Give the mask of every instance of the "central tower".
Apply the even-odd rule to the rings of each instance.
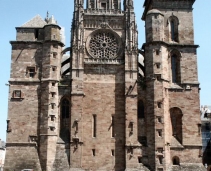
[[[137,88],[136,84],[137,76],[137,58],[138,54],[137,47],[137,32],[133,4],[133,0],[124,0],[124,11],[121,10],[121,0],[87,0],[87,6],[85,10],[83,7],[84,5],[82,0],[75,0],[75,6],[73,23],[72,27],[71,52],[71,72],[72,81],[71,94],[71,138],[70,161],[72,171],[76,168],[98,170],[125,170],[138,167],[138,160],[135,156],[140,148],[137,138]]]
[[[84,0],[74,0],[74,9],[71,36],[71,46],[64,49],[62,41],[62,30],[53,17],[44,20],[38,15],[17,29],[17,37],[15,41],[11,41],[12,48],[11,65],[11,74],[9,90],[9,102],[7,126],[7,151],[4,171],[32,169],[38,171],[150,171],[177,171],[181,170],[192,171],[202,171],[206,170],[202,164],[201,147],[201,128],[199,108],[199,86],[197,70],[197,51],[198,45],[194,45],[194,35],[192,9],[194,0],[145,0],[144,5],[145,9],[142,18],[145,22],[146,43],[143,44],[142,49],[138,49],[137,34],[133,0],[124,0],[124,9],[121,10],[121,0],[86,0],[87,6],[84,10]],[[69,50],[71,54],[64,54]]]

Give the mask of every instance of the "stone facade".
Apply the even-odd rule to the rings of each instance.
[[[20,27],[16,28],[17,34],[16,41],[11,41],[12,51],[9,99],[7,147],[5,171],[27,169],[33,169],[37,171],[109,171],[113,170],[118,171],[171,171],[184,170],[190,171],[194,170],[201,171],[205,169],[202,163],[201,151],[202,145],[199,127],[200,123],[199,96],[199,85],[197,71],[197,60],[196,51],[198,47],[194,42],[192,7],[194,0],[175,1],[165,0],[145,0],[144,5],[145,9],[142,18],[146,23],[146,43],[143,44],[142,49],[138,49],[138,31],[135,19],[133,0],[124,0],[124,10],[121,10],[121,0],[87,0],[87,8],[84,9],[83,0],[75,0],[71,36],[71,47],[63,48],[61,29],[53,17],[43,20],[39,15]],[[139,61],[141,57],[145,58],[143,63]],[[65,53],[69,51],[70,55]]]
[[[3,140],[2,142],[0,138],[0,171],[3,171],[5,159],[6,149],[5,143]]]

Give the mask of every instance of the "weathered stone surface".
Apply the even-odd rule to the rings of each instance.
[[[40,166],[37,150],[37,148],[32,146],[33,147],[27,146],[29,147],[19,146],[15,146],[15,145],[11,147],[7,147],[6,159],[5,161],[4,170],[7,171],[16,170],[29,169],[33,169],[36,171],[42,171],[41,167]]]
[[[182,164],[179,166],[172,166],[172,167],[171,171],[206,171],[207,169],[201,164],[189,163],[191,164]]]
[[[76,0],[72,28],[71,47],[63,51],[60,33],[60,28],[56,23],[54,18],[43,21],[37,16],[22,27],[17,28],[17,34],[16,41],[12,41],[12,51],[9,101],[7,147],[5,170],[33,169],[37,171],[127,171],[194,171],[204,171],[200,155],[202,144],[198,125],[200,124],[199,99],[199,87],[197,69],[197,61],[196,50],[198,46],[194,45],[193,34],[192,3],[188,0],[176,3],[169,0],[146,1],[146,3],[153,3],[153,9],[152,4],[146,5],[143,17],[146,23],[146,41],[142,50],[138,49],[137,30],[132,0],[125,1],[124,11],[121,11],[120,0],[90,2],[87,9],[83,9],[80,1]],[[144,57],[144,66],[140,67],[137,57],[141,53]],[[68,50],[72,51],[66,58],[64,53]],[[137,71],[142,68],[142,77]],[[184,4],[186,8],[182,8]]]
[[[69,171],[70,163],[69,163],[70,161],[69,160],[70,156],[69,151],[70,153],[69,145],[64,143],[57,143],[56,148],[56,154],[54,155],[56,155],[53,165],[53,169],[51,170],[56,171],[60,171],[58,170],[65,171]]]

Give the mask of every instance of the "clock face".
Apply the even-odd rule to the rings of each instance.
[[[89,53],[93,58],[100,59],[115,59],[118,55],[120,48],[120,41],[117,34],[114,33],[109,30],[108,30],[100,29],[102,30],[98,30],[91,34],[91,35],[88,40],[88,49],[87,49]]]

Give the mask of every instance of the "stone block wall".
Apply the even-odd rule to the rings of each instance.
[[[19,171],[23,169],[33,169],[36,171],[42,171],[42,170],[39,163],[40,163],[39,160],[37,148],[35,144],[31,145],[25,144],[25,145],[16,143],[18,144],[12,144],[12,146],[7,146],[6,160],[5,162],[4,171]],[[8,160],[9,159],[11,160]]]
[[[14,170],[29,169],[48,171],[54,170],[73,171],[91,170],[102,171],[108,171],[112,170],[119,171],[154,170],[158,171],[197,170],[204,170],[201,164],[200,150],[201,146],[201,136],[199,130],[200,121],[199,110],[199,87],[197,69],[196,45],[194,45],[192,9],[191,0],[182,1],[154,0],[153,7],[158,9],[150,10],[152,6],[148,6],[149,13],[145,16],[146,22],[146,43],[143,47],[145,58],[145,84],[142,88],[137,77],[137,34],[133,3],[126,2],[124,12],[101,10],[83,10],[76,0],[72,33],[72,41],[70,69],[71,75],[60,79],[62,49],[63,45],[60,41],[60,27],[55,24],[49,24],[41,28],[17,28],[17,41],[12,41],[11,77],[10,81],[7,147],[7,154],[5,166],[6,171]],[[116,57],[104,56],[100,57],[96,55],[100,51],[105,50],[110,42],[106,42],[104,32],[109,33],[111,41],[115,41],[114,46],[118,46],[119,50]],[[69,110],[67,121],[67,139],[62,137],[62,118],[62,99],[69,101]],[[172,57],[175,53],[179,62],[177,66],[180,80],[173,82]],[[89,41],[94,34],[101,37],[91,45],[97,45],[98,49],[92,49],[96,54],[91,54]],[[144,118],[138,118],[138,102],[143,101],[144,109]],[[175,33],[176,39],[172,41],[172,30],[171,21],[173,17],[176,30]],[[179,118],[176,127],[172,116],[172,109],[178,109],[174,114],[179,116],[174,118]],[[115,54],[115,48],[107,51]],[[178,158],[180,163],[174,162],[174,157]],[[32,77],[31,72],[30,68],[35,69]]]
[[[182,118],[183,126],[183,144],[186,145],[196,145],[200,146],[198,147],[200,150],[201,142],[201,136],[198,128],[198,124],[200,124],[200,118],[199,101],[198,86],[196,86],[189,90],[179,92],[173,91],[175,90],[170,90],[169,94],[170,100],[170,108],[178,106],[176,107],[180,108],[183,114]]]
[[[53,169],[51,170],[56,171],[60,170],[65,171],[69,171],[70,153],[69,145],[68,147],[65,143],[59,142],[58,142],[56,146],[56,150],[54,163],[53,164]]]
[[[194,44],[194,35],[193,24],[192,7],[191,9],[187,9],[183,10],[173,11],[170,9],[165,10],[161,9],[160,10],[164,15],[165,13],[164,26],[164,35],[165,33],[164,41],[169,42],[171,42],[170,37],[171,36],[169,31],[170,29],[170,23],[169,18],[172,16],[176,17],[179,19],[178,28],[178,42],[181,44]]]
[[[24,28],[26,29],[20,28],[16,28],[17,31],[16,38],[17,41],[35,41],[36,39],[35,35],[36,33],[36,29],[32,28]]]
[[[20,142],[27,142],[31,141],[29,136],[37,136],[38,120],[38,116],[39,102],[38,98],[39,88],[39,84],[32,83],[28,83],[22,84],[18,83],[20,84],[11,84],[10,87],[10,92],[9,97],[10,101],[9,106],[9,113],[8,117],[10,130],[8,130],[7,139],[7,143]],[[20,90],[22,95],[20,98],[12,97],[15,95],[13,95],[16,90]],[[24,107],[24,111],[23,113],[23,109]]]
[[[124,137],[125,133],[124,126],[125,122],[124,107],[125,102],[124,97],[124,70],[122,70],[122,66],[116,66],[111,70],[110,65],[104,66],[98,65],[93,68],[93,66],[85,65],[83,91],[85,96],[78,102],[74,101],[73,104],[82,103],[82,111],[83,111],[80,115],[78,114],[77,118],[79,121],[79,133],[78,135],[83,144],[79,148],[71,152],[72,159],[70,160],[74,163],[79,161],[76,161],[78,155],[82,156],[81,157],[80,167],[85,169],[100,170],[124,170],[125,153],[124,149],[125,141]],[[93,137],[93,115],[97,116],[96,117],[96,137]],[[112,128],[114,132],[112,138]],[[101,69],[97,70],[98,67],[102,67]],[[112,123],[112,117],[113,119],[113,126]],[[76,100],[74,97],[72,100]]]
[[[26,82],[34,81],[38,81],[39,77],[40,67],[42,54],[41,45],[39,42],[33,43],[24,44],[26,43],[20,43],[12,41],[11,44],[12,44],[12,48],[11,65],[10,80],[8,81],[28,81]],[[32,80],[29,74],[29,68],[32,68],[30,67],[35,67],[35,73]]]

